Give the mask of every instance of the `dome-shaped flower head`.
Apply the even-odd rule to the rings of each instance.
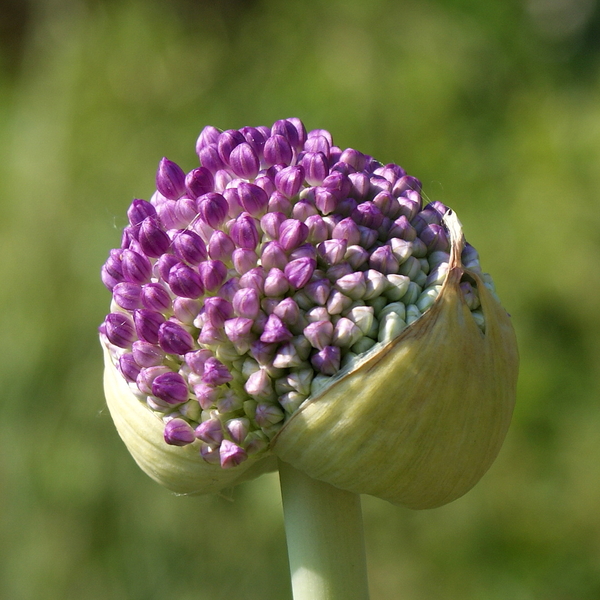
[[[414,508],[439,506],[461,496],[477,482],[493,462],[505,437],[514,405],[518,360],[515,338],[509,317],[498,301],[491,278],[482,272],[477,252],[466,241],[455,213],[438,200],[423,206],[420,181],[392,163],[384,165],[357,150],[336,148],[330,133],[320,129],[307,132],[300,119],[282,119],[271,126],[222,131],[207,126],[198,137],[196,150],[200,163],[187,174],[166,158],[159,163],[156,192],[149,201],[135,198],[127,212],[128,222],[120,249],[110,250],[101,278],[114,297],[110,311],[99,330],[106,358],[105,387],[108,404],[118,430],[140,466],[158,481],[179,493],[211,493],[275,468],[277,457],[313,478],[354,493],[367,493]]]

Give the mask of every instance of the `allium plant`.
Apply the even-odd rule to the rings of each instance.
[[[455,213],[438,200],[424,205],[420,181],[395,164],[384,164],[354,149],[339,149],[326,129],[307,132],[301,120],[291,118],[266,126],[223,131],[209,126],[202,131],[195,147],[200,164],[187,173],[165,157],[159,163],[153,196],[132,201],[120,248],[112,250],[102,269],[102,281],[112,293],[111,311],[99,329],[106,360],[105,387],[109,408],[120,434],[138,463],[150,476],[178,493],[211,493],[274,469],[280,469],[295,598],[367,598],[358,494],[367,493],[413,508],[430,508],[450,502],[468,491],[490,467],[505,437],[514,405],[518,360],[511,321],[498,301],[491,278],[482,272],[476,250],[465,241]]]

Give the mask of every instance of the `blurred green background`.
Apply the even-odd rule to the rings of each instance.
[[[97,327],[108,310],[110,295],[98,278],[109,249],[118,246],[130,199],[151,196],[158,159],[166,155],[188,171],[196,165],[194,146],[198,132],[208,123],[227,130],[297,115],[310,128],[329,128],[340,147],[352,146],[385,162],[396,162],[423,180],[427,196],[455,207],[515,323],[522,357],[518,404],[510,434],[497,462],[475,489],[449,507],[415,513],[366,496],[363,500],[372,600],[589,600],[600,598],[600,209],[600,8],[595,0],[379,0],[283,1],[0,0],[0,220],[1,276],[0,447],[0,598],[8,600],[288,599],[290,594],[278,483],[274,475],[241,486],[225,497],[179,498],[162,489],[136,467],[115,432],[103,400]]]

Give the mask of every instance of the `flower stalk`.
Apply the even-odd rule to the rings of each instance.
[[[365,600],[369,599],[360,496],[314,479],[280,460],[279,471],[294,600]]]

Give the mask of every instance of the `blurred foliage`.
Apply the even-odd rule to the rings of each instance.
[[[231,129],[297,115],[311,128],[328,128],[340,146],[353,146],[386,162],[395,161],[423,180],[428,196],[455,207],[515,322],[522,358],[518,405],[507,443],[490,473],[466,497],[436,511],[410,512],[367,497],[364,501],[372,599],[592,600],[600,597],[600,441],[599,381],[600,213],[600,9],[594,0],[480,2],[475,0],[281,2],[277,0],[174,1],[112,0],[0,0],[0,175],[1,323],[3,355],[0,370],[2,396],[0,484],[1,599],[255,599],[291,597],[277,479],[271,475],[241,486],[228,497],[176,498],[139,472],[119,440],[104,406],[96,329],[108,308],[109,294],[99,282],[99,270],[110,248],[117,246],[130,199],[151,195],[157,161],[165,155],[191,170],[195,137],[205,124]]]

